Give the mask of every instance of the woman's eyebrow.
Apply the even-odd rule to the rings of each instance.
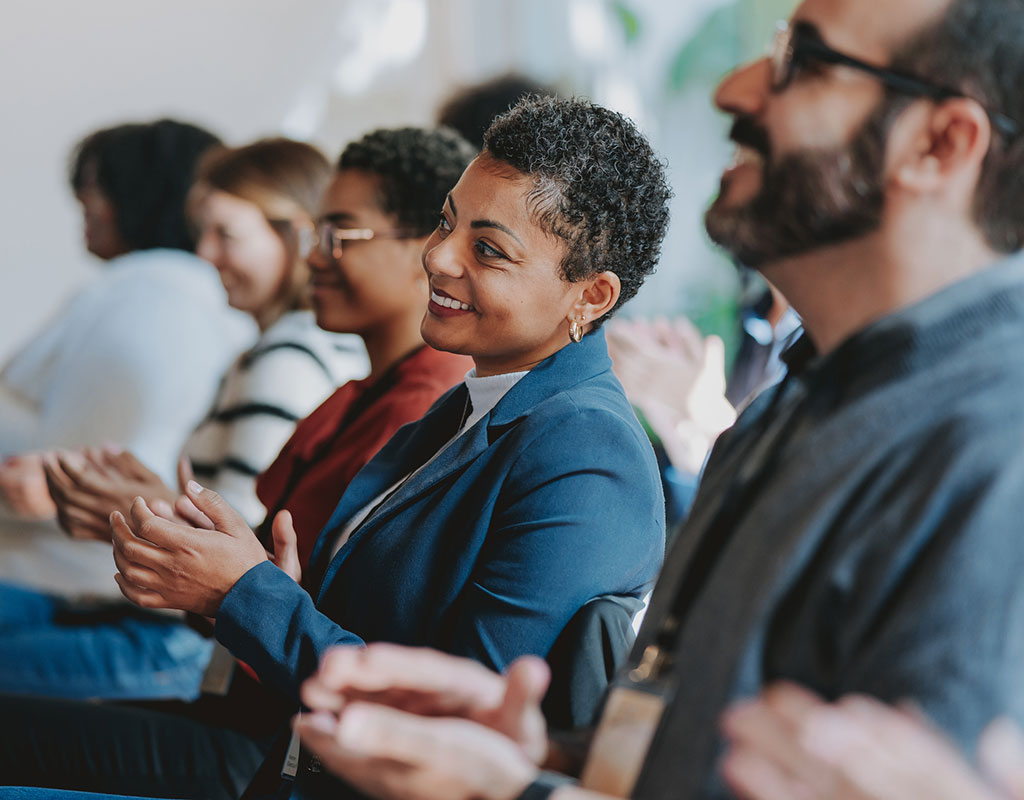
[[[494,228],[503,231],[517,241],[521,246],[525,246],[518,236],[510,229],[501,223],[493,220],[485,219],[475,220],[470,223],[470,227],[475,229],[482,228]]]
[[[487,228],[493,228],[502,231],[510,236],[522,246],[525,246],[522,241],[511,229],[499,222],[487,219],[475,220],[470,223],[470,227],[474,229]],[[457,210],[451,193],[447,194],[447,201],[454,216],[458,216]]]

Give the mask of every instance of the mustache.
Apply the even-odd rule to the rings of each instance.
[[[749,147],[757,152],[767,160],[770,156],[771,152],[770,142],[767,131],[748,116],[738,116],[732,126],[729,135],[732,141],[741,146]]]

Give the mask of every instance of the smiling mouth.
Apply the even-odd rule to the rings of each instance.
[[[448,295],[437,290],[432,289],[430,298],[431,302],[441,307],[455,310],[468,311],[474,310],[473,306],[462,302]]]

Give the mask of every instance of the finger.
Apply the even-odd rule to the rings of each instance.
[[[109,521],[106,515],[98,514],[73,506],[68,506],[58,510],[58,522],[61,528],[73,538],[80,539],[110,541],[111,537]]]
[[[390,701],[400,703],[399,707],[414,707],[424,713],[458,713],[498,709],[505,692],[505,680],[473,660],[449,655],[425,648],[414,648],[385,643],[374,643],[365,648],[335,647],[327,652],[314,679],[304,691],[303,699],[310,707],[332,709],[339,705],[338,694],[348,697],[371,697],[380,702]]]
[[[158,591],[134,586],[119,573],[115,573],[114,579],[124,597],[133,603],[144,608],[168,608],[168,603]]]
[[[130,508],[130,515],[132,522],[131,530],[135,542],[142,543],[161,551],[174,552],[193,545],[196,537],[202,533],[187,525],[170,521],[154,514],[143,497],[135,497]],[[159,556],[150,554],[151,559]]]
[[[984,772],[1014,800],[1021,800],[1024,796],[1024,736],[1015,723],[1008,718],[1004,717],[996,720],[987,727],[980,739],[978,749],[979,759]]]
[[[758,754],[759,758],[771,762],[777,770],[787,774],[802,775],[821,771],[821,767],[806,760],[799,738],[799,732],[790,720],[771,705],[764,694],[760,698],[738,704],[727,711],[722,717],[722,729],[738,750],[747,750]]]
[[[178,461],[177,470],[177,475],[179,490],[184,493],[189,482],[194,480],[194,471],[190,460],[187,456],[183,454]]]
[[[163,581],[158,572],[126,556],[122,549],[117,548],[113,549],[113,559],[119,574],[123,576],[128,583],[140,589],[158,591],[163,585]]]
[[[180,523],[185,521],[180,516],[176,514],[173,505],[162,498],[150,499],[149,506],[152,512],[158,516],[170,521]]]
[[[506,680],[506,688],[502,708],[508,716],[522,724],[528,711],[538,710],[550,682],[550,669],[544,660],[534,656],[525,656],[518,659],[510,665],[505,674]]]
[[[121,472],[126,475],[134,479],[148,483],[155,481],[162,483],[153,471],[151,470],[142,462],[129,450],[123,450],[114,457],[114,461]]]
[[[61,468],[54,454],[48,452],[43,458],[42,462],[48,490],[52,498],[59,505],[64,501],[68,494],[73,488],[72,482]]]
[[[272,524],[272,536],[274,547],[274,563],[297,582],[301,579],[301,566],[298,551],[297,536],[290,511],[282,510],[275,517]]]
[[[778,766],[773,760],[764,757],[754,750],[743,748],[734,748],[722,761],[721,770],[727,784],[741,800],[816,800],[810,789]]]
[[[217,493],[212,490],[204,488],[194,480],[190,480],[186,485],[186,495],[195,505],[197,509],[203,513],[213,522],[216,529],[222,532],[237,535],[243,531],[251,534],[251,531],[243,518]]]
[[[197,508],[191,499],[185,495],[181,495],[175,500],[174,509],[187,523],[201,529],[210,530],[214,530],[215,526],[212,520]]]
[[[541,702],[550,683],[550,669],[544,660],[534,656],[524,656],[512,663],[506,673],[506,690],[501,712],[501,719],[497,725],[492,725],[519,743],[533,762],[541,763],[546,755],[547,745],[547,724],[541,709]]]

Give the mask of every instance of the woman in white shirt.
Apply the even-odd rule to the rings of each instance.
[[[367,370],[366,354],[358,337],[329,333],[317,328],[306,293],[308,268],[299,253],[312,230],[312,217],[332,169],[322,155],[311,146],[285,139],[270,139],[239,148],[214,150],[201,161],[187,206],[199,232],[197,253],[217,267],[231,306],[252,315],[262,332],[254,347],[240,356],[224,376],[212,407],[186,443],[183,473],[196,474],[229,497],[250,519],[259,520],[265,513],[255,495],[255,479],[272,461],[299,421],[322,402],[340,383],[363,376]],[[0,691],[69,697],[144,698],[195,696],[212,646],[211,642],[173,619],[144,617],[124,606],[101,615],[77,613],[73,603],[0,583]],[[107,538],[107,516],[139,494],[173,499],[178,492],[129,452],[110,447],[81,454],[46,457],[50,486],[62,527],[77,538]],[[173,377],[186,386],[191,374],[186,364]]]

